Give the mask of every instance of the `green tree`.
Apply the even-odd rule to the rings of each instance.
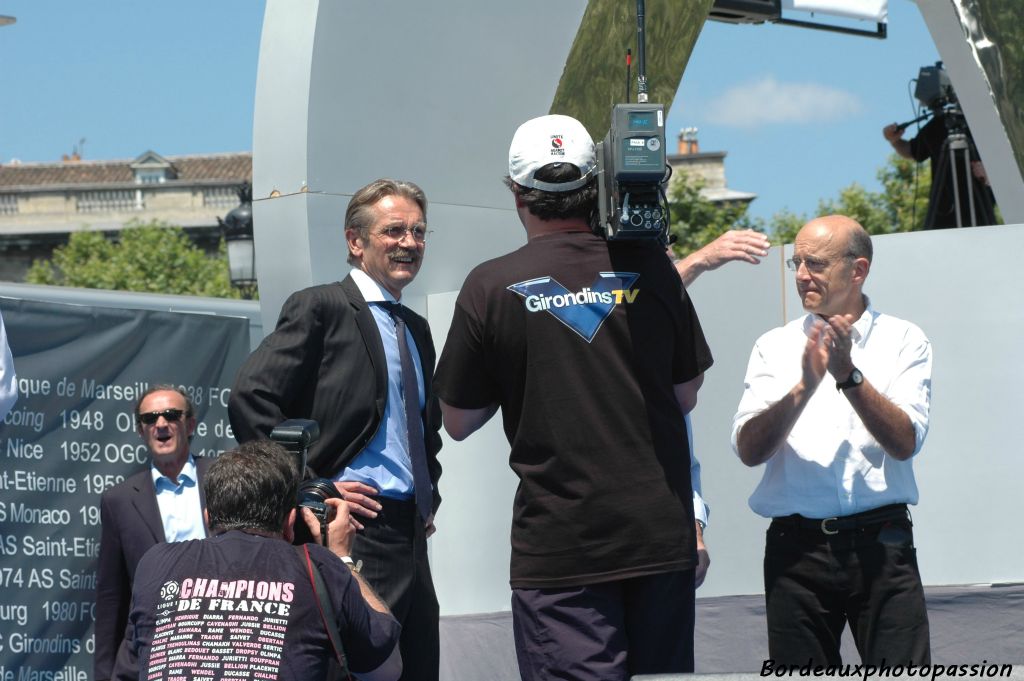
[[[819,201],[815,215],[842,214],[854,218],[871,234],[884,234],[922,229],[927,212],[931,180],[930,168],[893,154],[876,175],[882,186],[882,192],[869,191],[856,182],[840,190],[838,197]],[[770,233],[776,243],[792,243],[801,226],[810,219],[806,216],[785,210],[775,214],[768,223],[761,223],[762,229]]]
[[[894,231],[906,232],[922,229],[928,209],[928,202],[931,186],[931,173],[929,164],[919,164],[912,160],[892,154],[887,165],[880,169],[877,176],[882,184],[889,208],[889,216],[892,223],[900,227]]]
[[[55,248],[51,260],[36,260],[25,277],[28,283],[104,289],[229,298],[240,298],[239,292],[231,286],[224,243],[215,257],[208,256],[191,242],[183,229],[157,221],[142,223],[132,221],[114,237],[109,238],[100,232],[82,231],[71,234],[68,244]]]
[[[717,203],[704,198],[700,193],[705,183],[701,177],[677,171],[670,185],[668,196],[671,220],[671,233],[677,238],[672,248],[677,257],[684,257],[698,250],[729,229],[764,229],[747,215],[747,204],[743,202],[733,202]]]

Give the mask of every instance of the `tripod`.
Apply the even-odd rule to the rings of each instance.
[[[972,226],[983,224],[993,224],[995,220],[993,201],[985,186],[975,181],[971,168],[972,146],[967,134],[960,132],[950,132],[943,143],[939,159],[933,167],[934,171],[929,198],[929,206],[923,229],[934,229],[954,226],[948,219],[947,213],[951,210],[955,218],[955,227]],[[944,194],[952,188],[952,206]],[[962,202],[965,198],[970,212],[964,213]],[[965,184],[963,193],[965,197],[961,198],[961,184]],[[960,176],[957,171],[958,166],[962,167],[963,172]]]

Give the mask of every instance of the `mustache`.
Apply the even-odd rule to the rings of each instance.
[[[392,260],[399,258],[407,258],[419,259],[420,253],[416,250],[412,249],[398,248],[387,255]]]

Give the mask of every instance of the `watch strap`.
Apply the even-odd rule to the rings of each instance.
[[[846,380],[841,382],[837,381],[836,386],[837,391],[841,391],[850,388],[856,387],[862,384],[863,380],[863,376],[859,369],[854,367]]]

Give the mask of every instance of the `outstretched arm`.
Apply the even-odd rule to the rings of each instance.
[[[913,156],[909,141],[902,139],[903,129],[894,123],[886,126],[883,130],[883,135],[899,156],[909,159],[913,159]]]
[[[676,263],[675,266],[685,286],[692,284],[702,273],[716,269],[730,261],[741,260],[757,265],[766,254],[771,244],[765,234],[752,230],[730,230],[717,238],[709,244]]]

